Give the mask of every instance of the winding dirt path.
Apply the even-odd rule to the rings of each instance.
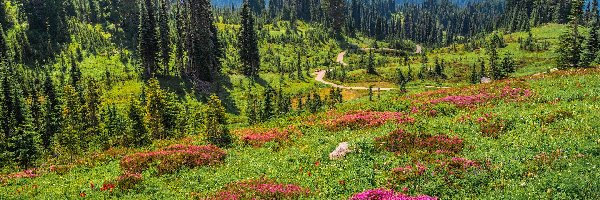
[[[324,79],[326,75],[327,71],[328,70],[322,70],[316,72],[315,80],[324,84],[329,85],[335,88],[354,90],[369,90],[369,88],[367,87],[355,87],[340,85],[326,81]],[[344,66],[347,66],[348,64],[344,62],[344,58],[347,52],[348,51],[344,51],[339,53],[337,57],[336,62],[339,63]],[[388,91],[398,89],[396,88],[371,88],[375,90]],[[421,54],[422,52],[422,48],[420,45],[416,45],[415,55],[416,54]],[[388,51],[395,51],[395,49],[384,48],[381,50]],[[360,50],[373,50],[373,48],[363,48]]]

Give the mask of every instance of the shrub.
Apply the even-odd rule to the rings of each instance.
[[[293,184],[281,184],[271,180],[261,178],[261,179],[241,181],[229,184],[225,188],[213,195],[205,199],[219,200],[258,199],[297,199],[301,197],[309,196],[310,190]]]
[[[405,132],[405,131],[401,129],[390,133],[386,136],[380,137],[375,139],[376,148],[399,154],[402,153],[409,153],[418,150],[434,153],[447,154],[454,154],[460,152],[463,147],[463,140],[457,137],[451,137],[444,135],[431,136],[426,134],[421,134],[419,135]]]
[[[141,174],[137,173],[130,173],[126,172],[126,173],[118,177],[116,181],[116,186],[121,189],[126,190],[133,189],[139,183],[143,181],[143,178]]]
[[[127,173],[140,173],[154,165],[160,174],[171,173],[183,167],[187,167],[191,168],[201,166],[208,166],[222,163],[226,156],[226,152],[217,147],[212,145],[204,146],[196,146],[174,145],[162,150],[144,153],[138,153],[126,156],[121,160],[120,165],[123,171]]]
[[[351,112],[337,118],[323,122],[326,129],[331,130],[337,130],[347,128],[354,129],[363,128],[367,128],[379,126],[389,122],[404,123],[413,123],[416,119],[406,116],[405,114],[398,112],[385,112],[363,111],[354,111],[356,112]]]
[[[408,165],[404,167],[400,167],[392,169],[392,177],[394,181],[404,181],[412,179],[420,176],[423,175],[428,168],[424,165],[423,165],[419,163],[413,167],[412,165]]]
[[[274,129],[265,130],[263,129],[246,129],[235,132],[237,133],[235,134],[240,136],[243,143],[255,147],[260,147],[269,142],[276,142],[280,144],[285,142],[289,140],[291,136],[298,136],[302,135],[301,131],[292,126],[291,126],[283,130],[274,128]]]
[[[479,162],[459,157],[454,157],[450,159],[441,161],[439,160],[438,159],[436,167],[436,171],[440,173],[444,173],[450,175],[454,175],[459,176],[465,172],[466,172],[472,169],[481,169],[481,165]]]
[[[493,114],[483,114],[485,115],[479,118],[478,118],[476,123],[479,125],[481,134],[485,137],[490,137],[496,139],[503,133],[511,128],[512,128],[511,124],[506,120],[499,117]]]
[[[385,189],[379,188],[380,189],[376,189],[368,190],[354,195],[349,199],[352,200],[438,200],[436,199],[438,198],[425,195],[421,195],[416,197],[412,197],[401,193],[397,193],[392,190]]]

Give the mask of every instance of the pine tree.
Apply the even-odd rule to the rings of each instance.
[[[0,63],[6,63],[7,59],[9,59],[9,53],[6,39],[5,35],[4,30],[0,24]],[[5,9],[0,9],[0,10],[4,10]],[[1,21],[3,19],[1,18],[0,18]],[[1,3],[0,6],[2,6]],[[0,7],[0,8],[4,8],[2,7]],[[3,2],[2,0],[1,2]]]
[[[146,145],[150,142],[150,137],[143,118],[141,109],[140,104],[137,100],[133,99],[130,103],[127,116],[128,116],[129,125],[126,133],[122,141],[122,146],[128,146],[132,145],[138,147]]]
[[[61,117],[60,106],[61,108],[60,102],[56,93],[57,93],[51,77],[47,72],[46,77],[44,83],[44,92],[46,101],[45,102],[45,110],[44,129],[41,133],[42,143],[45,148],[49,148],[51,144],[52,139],[57,132],[60,132],[60,125]]]
[[[159,22],[160,44],[160,51],[161,61],[163,69],[163,75],[169,75],[170,73],[169,65],[171,49],[171,43],[169,22],[168,7],[168,0],[160,0],[159,18]]]
[[[84,92],[85,94],[84,96],[85,102],[81,109],[82,112],[81,115],[85,120],[82,121],[84,126],[83,128],[85,135],[81,136],[82,141],[88,141],[88,136],[98,136],[100,129],[100,116],[99,112],[101,101],[102,92],[100,87],[96,81],[90,80],[86,82],[86,88]]]
[[[496,48],[492,46],[489,50],[491,50],[488,52],[489,56],[489,64],[493,79],[496,80],[502,79],[503,74],[499,65],[498,64],[499,57]]]
[[[215,54],[219,46],[218,45],[216,37],[217,34],[212,21],[211,3],[207,0],[188,0],[186,2],[188,22],[186,26],[186,42],[188,61],[187,66],[183,69],[183,73],[195,86],[201,82],[212,82],[214,77],[219,71],[218,55]]]
[[[205,123],[207,130],[207,138],[210,143],[216,145],[220,147],[225,147],[231,144],[231,136],[227,127],[227,120],[225,114],[225,109],[222,105],[219,97],[215,95],[212,95],[207,103],[208,106],[205,118]]]
[[[474,65],[472,65],[470,80],[470,81],[472,84],[476,84],[480,82],[479,74],[478,73],[476,69],[476,66]]]
[[[274,116],[274,108],[273,103],[274,95],[275,91],[274,90],[271,86],[267,85],[264,92],[264,96],[262,108],[261,113],[261,121],[266,121],[270,119]]]
[[[83,144],[80,137],[81,133],[83,133],[81,122],[80,113],[81,106],[78,93],[75,91],[74,87],[70,85],[65,85],[63,92],[63,102],[64,106],[62,108],[62,126],[61,131],[56,134],[55,135],[53,140],[54,142],[53,146],[57,154],[61,157],[69,157],[73,160],[73,156],[79,154]]]
[[[583,67],[587,67],[596,60],[600,51],[600,19],[598,16],[598,0],[594,0],[592,4],[595,8],[591,10],[592,13],[590,17],[592,21],[590,29],[589,37],[588,37],[584,48],[582,62]]]
[[[142,62],[142,66],[144,70],[144,75],[146,79],[148,79],[154,76],[156,72],[157,66],[157,57],[159,50],[159,43],[157,35],[157,31],[155,10],[154,1],[152,0],[144,0],[144,4],[140,7],[139,34],[139,49],[140,55]]]
[[[256,33],[254,27],[254,18],[250,9],[248,1],[245,1],[242,8],[241,15],[242,20],[241,23],[242,26],[239,37],[239,42],[240,46],[239,51],[240,57],[244,66],[243,73],[247,76],[253,77],[257,77],[260,69],[260,57],[258,47],[258,41]]]
[[[367,66],[367,73],[372,74],[377,74],[377,73],[375,69],[375,63],[373,51],[369,51],[369,58]]]
[[[396,73],[397,79],[397,83],[401,91],[405,91],[406,89],[406,85],[408,81],[404,75],[404,74],[400,68],[398,68]]]
[[[329,11],[329,16],[331,20],[331,26],[333,30],[333,32],[336,37],[340,37],[343,29],[345,29],[343,27],[346,23],[346,17],[345,15],[346,11],[345,0],[328,0],[329,4],[328,13]]]
[[[583,4],[582,0],[574,0],[573,2],[571,14],[570,18],[569,31],[560,36],[560,40],[559,47],[557,53],[559,54],[557,62],[559,69],[573,68],[580,67],[581,57],[581,51],[582,37],[579,32],[579,23],[583,12],[581,8]]]
[[[165,128],[163,124],[164,112],[166,105],[165,101],[166,97],[164,93],[160,88],[158,80],[154,79],[150,79],[146,87],[145,92],[145,99],[146,103],[145,108],[145,120],[149,130],[150,136],[155,139],[167,139],[167,134]]]
[[[125,122],[123,118],[119,113],[114,105],[107,105],[102,113],[102,123],[100,129],[101,129],[100,134],[97,141],[102,149],[107,149],[115,145],[119,144],[120,141],[124,139],[125,135],[124,126],[125,128]]]
[[[502,73],[503,78],[507,78],[510,73],[514,73],[516,70],[516,64],[511,53],[507,52],[504,56],[501,66],[502,66]]]

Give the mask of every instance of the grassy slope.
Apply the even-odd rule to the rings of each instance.
[[[531,32],[535,39],[542,41],[549,41],[552,47],[548,51],[534,52],[525,51],[519,48],[518,38],[527,38],[527,32],[521,32],[504,35],[505,40],[508,46],[498,50],[499,55],[502,56],[509,51],[520,65],[517,71],[512,77],[519,77],[547,71],[548,70],[554,68],[555,50],[558,36],[567,30],[566,25],[552,24],[548,24],[540,27],[532,28]],[[450,76],[450,81],[442,84],[449,86],[456,86],[465,85],[468,79],[470,68],[471,64],[477,64],[477,69],[479,70],[478,60],[482,59],[487,61],[488,57],[484,48],[476,51],[468,52],[463,50],[463,45],[457,45],[454,47],[448,47],[434,50],[428,53],[429,65],[432,66],[436,58],[446,61],[447,65],[446,70],[446,74]],[[349,80],[346,80],[346,84],[357,86],[363,86],[374,85],[380,87],[392,85],[395,78],[396,70],[400,66],[406,74],[408,67],[399,65],[403,62],[403,58],[388,57],[375,53],[377,63],[381,63],[377,69],[378,75],[373,75],[367,74],[365,68],[348,72]],[[435,82],[418,80],[408,84],[408,88],[418,89],[428,85],[439,85]],[[360,62],[361,56],[356,53],[351,53],[345,57],[346,62],[352,65]],[[415,77],[421,67],[421,63],[420,58],[413,56],[411,65],[413,72]],[[369,59],[367,54],[364,59]]]
[[[456,109],[452,115],[434,117],[418,114],[415,125],[400,125],[390,124],[377,128],[358,130],[327,131],[319,125],[307,125],[304,120],[313,118],[306,115],[275,120],[263,126],[278,127],[297,125],[304,135],[284,145],[270,144],[263,148],[255,148],[238,145],[227,150],[228,156],[224,165],[212,168],[185,169],[173,175],[156,176],[152,171],[145,172],[143,183],[134,191],[117,191],[110,193],[90,190],[90,181],[98,185],[107,180],[113,180],[121,174],[117,155],[102,162],[91,159],[91,163],[79,165],[67,173],[50,173],[34,179],[21,179],[11,180],[0,187],[0,199],[36,199],[77,198],[82,191],[86,193],[88,198],[99,199],[107,198],[130,199],[187,199],[192,192],[208,194],[235,180],[269,177],[285,183],[295,183],[311,189],[313,193],[310,199],[344,199],[354,193],[373,188],[385,186],[392,168],[406,165],[422,159],[419,155],[395,155],[391,153],[375,151],[373,147],[373,139],[400,128],[412,131],[457,136],[465,139],[466,146],[460,156],[481,161],[489,160],[494,168],[482,174],[469,174],[448,184],[439,178],[427,177],[408,181],[397,187],[408,187],[413,195],[422,193],[447,199],[482,198],[488,199],[501,197],[514,199],[533,198],[579,199],[600,197],[600,175],[597,169],[600,163],[600,128],[596,125],[600,117],[600,74],[598,69],[586,72],[559,72],[547,75],[526,78],[523,82],[534,91],[535,96],[524,102],[502,102],[473,109]],[[458,123],[458,119],[464,116],[480,117],[486,113],[493,113],[513,124],[512,128],[496,139],[481,136],[477,123]],[[355,100],[339,106],[338,111],[366,109],[371,110],[407,110],[408,101],[393,93],[384,93],[378,102],[370,102],[364,98]],[[499,52],[510,51],[518,58],[543,58],[518,70],[517,76],[529,75],[552,68],[550,52],[537,55],[515,50],[515,43]],[[102,71],[94,71],[101,67],[108,67],[115,71],[124,66],[117,64],[117,57],[107,58],[85,58],[84,74],[102,77]],[[141,90],[141,82],[133,78],[105,93],[105,97],[119,101],[132,93],[137,95]],[[339,142],[348,141],[355,151],[342,161],[329,161],[327,156]],[[244,78],[238,75],[229,75],[234,86],[228,91],[235,100],[243,104],[243,92],[237,84]],[[549,163],[540,164],[533,162],[535,156],[543,152],[549,153],[561,150],[561,157]],[[560,29],[556,24],[533,30],[535,36],[553,38]],[[461,57],[465,60],[475,60],[480,56],[476,52],[462,54],[437,52],[433,55],[440,55],[450,60]],[[291,92],[313,87],[311,81],[293,81],[287,81]],[[571,111],[573,116],[548,123],[542,123],[548,115]],[[172,141],[157,141],[152,149],[172,143],[187,141],[194,144],[205,144],[196,137],[192,137],[188,140]],[[262,74],[262,79],[276,84],[280,77],[274,74]],[[316,119],[327,117],[327,113],[317,114]],[[346,181],[345,187],[339,184],[340,180]]]

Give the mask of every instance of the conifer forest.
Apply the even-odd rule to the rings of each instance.
[[[384,200],[505,199],[600,199],[600,0],[0,0],[0,199],[179,199],[224,200],[325,199]]]

